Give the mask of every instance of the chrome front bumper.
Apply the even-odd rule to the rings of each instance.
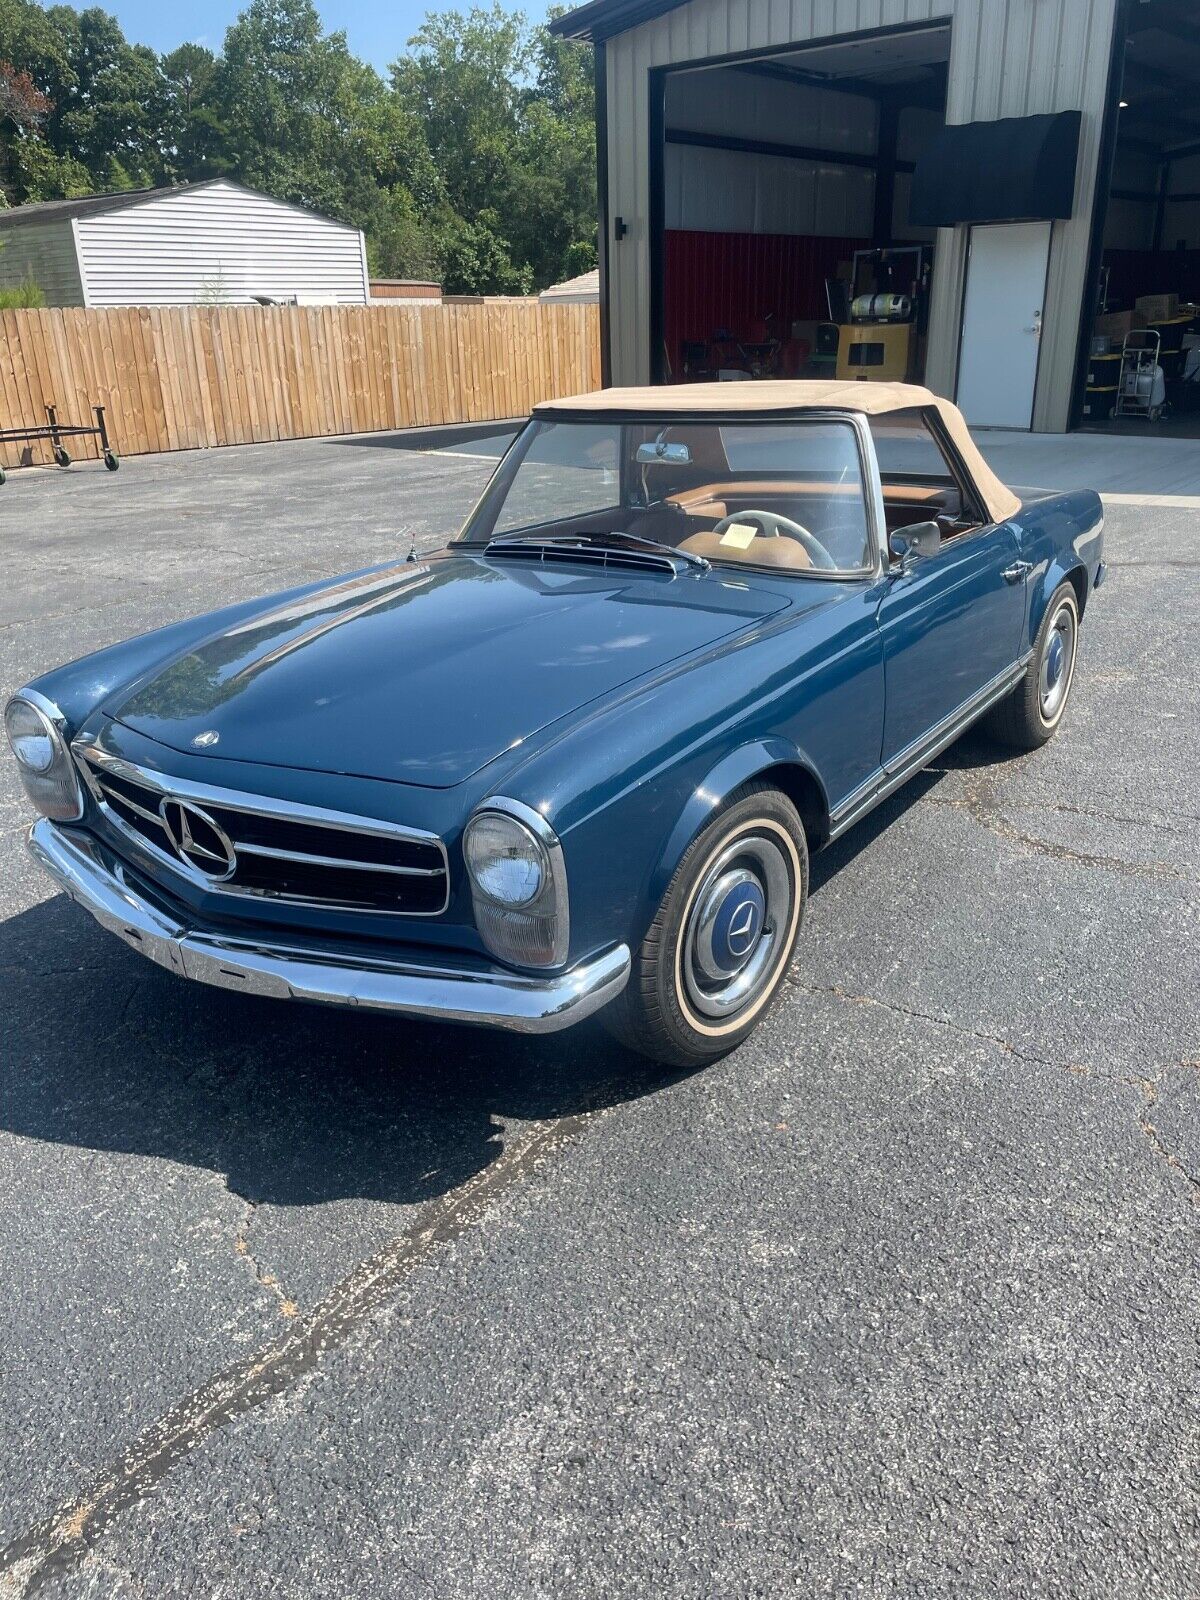
[[[66,892],[105,927],[148,958],[178,974],[197,981],[262,996],[389,1011],[412,1016],[488,1025],[524,1033],[548,1033],[567,1027],[599,1009],[623,990],[630,973],[630,951],[622,944],[562,973],[539,978],[449,957],[435,964],[306,947],[289,947],[203,930],[182,921],[166,900],[152,899],[120,861],[88,834],[66,831],[43,819],[32,826],[27,843],[32,856]]]

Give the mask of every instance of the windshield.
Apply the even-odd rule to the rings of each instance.
[[[616,535],[654,541],[715,563],[778,569],[811,576],[860,574],[873,566],[863,474],[855,428],[848,422],[822,419],[762,422],[742,419],[736,422],[530,422],[503,461],[456,542],[479,546],[495,539],[604,538]]]

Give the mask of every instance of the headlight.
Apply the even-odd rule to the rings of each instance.
[[[41,814],[53,820],[67,822],[79,820],[83,814],[83,797],[77,770],[66,743],[64,718],[58,708],[35,691],[20,691],[9,701],[5,711],[6,734],[16,760],[22,784],[30,801]]]
[[[525,824],[502,812],[486,811],[474,817],[468,825],[464,837],[464,855],[473,886],[487,898],[503,906],[516,907],[526,906],[537,897],[546,881],[548,872],[545,848]]]
[[[515,965],[541,967],[561,964],[567,956],[569,929],[565,871],[558,837],[540,814],[519,802],[496,798],[488,801],[468,823],[463,836],[463,852],[474,903],[476,923],[484,943],[497,958]]]

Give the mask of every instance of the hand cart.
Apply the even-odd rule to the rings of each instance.
[[[47,405],[46,410],[47,424],[30,427],[0,430],[0,445],[7,443],[50,441],[55,462],[62,468],[71,465],[71,457],[61,441],[70,437],[96,437],[99,441],[105,467],[114,472],[119,468],[119,458],[108,437],[104,406],[94,406],[95,426],[60,424],[57,418],[56,407]],[[5,482],[6,476],[4,469],[0,466],[0,486]]]
[[[1138,417],[1153,422],[1160,418],[1165,408],[1165,382],[1160,362],[1161,336],[1157,330],[1143,329],[1130,331],[1124,340],[1117,397],[1111,414],[1113,418]]]

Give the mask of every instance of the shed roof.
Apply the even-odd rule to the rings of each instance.
[[[350,227],[310,208],[266,194],[226,177],[216,177],[192,182],[29,203],[0,211],[0,230],[28,225],[122,210],[150,201],[171,198],[220,185],[264,198],[341,227]]]
[[[534,408],[534,416],[551,418],[564,413],[663,417],[734,413],[770,417],[806,410],[841,411],[877,416],[902,411],[935,409],[995,522],[1017,515],[1021,501],[997,478],[977,447],[957,406],[922,386],[900,383],[851,382],[802,380],[765,380],[736,383],[721,382],[607,389],[546,401]]]
[[[550,21],[548,27],[550,32],[566,38],[600,41],[629,30],[685,4],[688,0],[589,0],[583,4]]]
[[[599,272],[597,267],[583,274],[554,284],[539,292],[539,299],[543,301],[552,300],[587,301],[599,300]]]

